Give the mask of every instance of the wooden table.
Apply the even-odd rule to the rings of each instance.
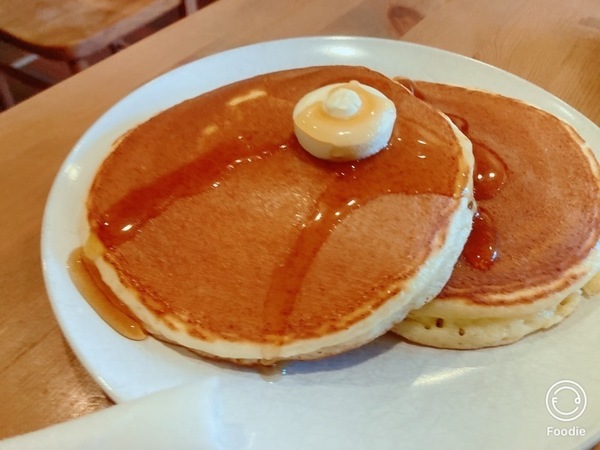
[[[0,438],[33,430],[108,407],[111,403],[79,363],[63,337],[51,310],[42,279],[39,244],[42,214],[49,188],[59,166],[81,134],[110,106],[143,83],[188,61],[235,46],[283,37],[342,34],[395,38],[445,49],[481,60],[514,73],[544,88],[567,102],[600,125],[600,2],[595,0],[264,0],[219,0],[204,9],[0,115],[0,235],[4,237],[0,242]]]

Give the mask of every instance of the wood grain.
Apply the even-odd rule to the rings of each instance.
[[[600,53],[600,28],[597,23],[600,13],[600,3],[595,0],[576,0],[568,2],[541,0],[508,0],[501,2],[483,2],[475,0],[448,2],[445,8],[433,11],[419,25],[404,36],[405,40],[438,47],[474,58],[501,68],[537,84],[573,106],[596,123],[600,125],[600,77],[597,72],[599,65],[597,57]],[[457,25],[453,27],[445,26],[449,21]]]
[[[218,0],[213,4],[5,112],[0,115],[0,231],[5,238],[0,241],[0,306],[2,313],[0,324],[0,438],[25,432],[104,408],[111,404],[94,381],[81,366],[67,345],[53,316],[45,291],[39,254],[40,228],[44,205],[53,179],[61,163],[82,133],[111,105],[145,82],[188,61],[236,46],[285,37],[341,34],[394,38],[450,50],[500,67],[535,83],[566,101],[600,125],[600,79],[598,75],[600,48],[600,3],[596,0],[505,0],[501,2],[488,0],[286,0]]]
[[[34,0],[30,1],[12,0],[1,0],[0,5],[0,37],[41,55],[68,61],[86,57],[104,48],[116,39],[122,37],[180,5],[182,0]]]

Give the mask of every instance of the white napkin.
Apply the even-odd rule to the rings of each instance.
[[[386,402],[390,392],[364,387],[356,389],[371,392],[348,396],[348,389],[331,386],[296,386],[292,388],[283,383],[238,379],[228,381],[215,377],[151,395],[141,399],[125,402],[78,419],[20,436],[0,441],[0,450],[69,450],[80,449],[103,450],[107,449],[182,450],[202,449],[219,450],[268,449],[362,449],[366,448],[395,449],[399,441],[379,431],[396,427],[397,416],[390,415]],[[362,398],[361,407],[357,408],[357,397]],[[375,405],[383,405],[383,411],[376,411]]]
[[[212,411],[213,398],[217,384],[216,379],[209,379],[194,384],[154,394],[135,401],[125,402],[93,414],[27,434],[0,441],[0,450],[29,450],[112,449],[198,449],[219,448],[219,437],[214,435]]]

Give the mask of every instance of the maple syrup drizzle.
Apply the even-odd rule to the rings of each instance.
[[[473,140],[473,152],[475,161],[474,172],[474,198],[479,201],[493,198],[502,188],[506,182],[507,178],[507,167],[500,157],[493,150],[481,143]]]
[[[141,324],[136,320],[132,318],[132,314],[127,307],[115,295],[102,280],[97,268],[85,256],[82,248],[78,248],[71,253],[68,262],[69,272],[72,280],[76,287],[84,298],[102,319],[123,336],[133,340],[142,340],[148,336]]]
[[[272,144],[260,151],[253,146],[250,139],[243,138],[217,146],[191,162],[147,185],[129,192],[105,212],[90,217],[90,221],[101,242],[108,248],[113,249],[133,238],[149,220],[160,215],[169,205],[178,199],[199,194],[211,188],[217,188],[239,165],[258,162],[270,157],[279,151],[295,151],[306,163],[320,166],[326,171],[335,173],[337,178],[344,178],[346,173],[372,172],[367,178],[377,184],[376,195],[367,194],[368,201],[380,195],[403,192],[408,194],[431,193],[454,196],[458,195],[464,186],[455,186],[456,180],[429,177],[433,166],[452,163],[442,162],[444,157],[434,145],[429,145],[419,137],[407,136],[402,142],[393,141],[387,146],[404,153],[384,156],[378,155],[367,159],[346,164],[337,162],[331,163],[308,156],[294,138],[279,145]],[[352,192],[362,189],[370,190],[369,185],[355,175],[336,185],[340,191],[347,188]],[[342,199],[344,192],[331,192],[330,197],[343,201],[342,205],[351,201],[352,197]],[[407,156],[405,147],[410,146],[411,137],[413,148]],[[378,164],[370,163],[373,158],[379,160]],[[414,158],[416,148],[418,158]],[[361,167],[370,167],[366,171]],[[410,173],[405,167],[411,167]]]
[[[396,155],[408,146],[413,152],[423,146],[423,140],[415,139],[411,146],[408,138],[402,141],[391,141],[386,148],[376,155],[363,160],[344,163],[315,161],[326,169],[324,173],[330,178],[327,187],[318,198],[308,220],[303,225],[302,230],[287,256],[283,264],[275,269],[266,298],[264,315],[265,333],[276,339],[282,339],[285,335],[289,315],[294,311],[295,302],[300,292],[304,280],[317,254],[334,228],[356,209],[383,195],[402,193],[419,194],[430,192],[442,193],[443,189],[430,180],[424,182],[422,177],[418,182],[414,174],[411,181],[402,181],[400,177],[412,178],[405,173],[398,176],[400,168],[396,160]],[[452,195],[449,190],[445,195]],[[266,359],[272,355],[265,354]]]
[[[480,270],[489,270],[498,257],[497,240],[497,233],[491,218],[484,208],[479,207],[473,219],[472,231],[463,250],[462,255],[465,260],[473,267]]]
[[[352,163],[337,163],[338,167],[329,186],[318,199],[311,215],[311,219],[302,225],[302,230],[283,264],[277,267],[274,271],[265,304],[265,329],[277,336],[283,336],[285,332],[286,319],[293,311],[296,298],[300,291],[304,279],[318,252],[333,229],[340,223],[354,210],[377,196],[393,192],[386,187],[380,188],[382,192],[359,194],[356,189],[352,189],[351,185],[360,177],[363,164],[356,162]],[[345,191],[344,186],[351,188]]]
[[[476,201],[488,200],[494,197],[502,188],[506,184],[508,169],[503,160],[492,149],[478,141],[472,139],[469,133],[469,125],[466,119],[457,115],[447,114],[452,121],[472,142],[474,159],[475,163],[473,176],[474,192],[474,197]],[[473,219],[472,229],[462,253],[462,257],[474,268],[480,270],[489,270],[499,256],[497,232],[492,219],[488,212],[479,203],[478,210]]]
[[[229,151],[210,151],[197,158],[189,164],[184,165],[178,169],[147,185],[132,191],[106,211],[97,217],[91,217],[91,222],[101,242],[108,248],[115,248],[133,238],[149,220],[160,215],[168,206],[179,198],[196,195],[207,189],[218,187],[227,175],[240,165],[255,162],[270,156],[275,152],[285,149],[283,145],[279,147],[261,152],[257,154],[251,144],[241,138],[224,145]]]
[[[263,380],[270,383],[280,382],[287,373],[287,362],[278,362],[270,366],[262,365],[257,366],[257,370]]]
[[[462,133],[466,135],[472,142],[474,159],[473,188],[475,200],[479,201],[491,199],[500,191],[507,181],[508,168],[499,155],[483,143],[473,139],[469,132],[469,122],[459,115],[445,113]],[[479,203],[478,210],[473,219],[472,229],[462,253],[462,257],[470,265],[479,270],[489,270],[499,256],[497,232],[491,217]],[[397,77],[397,81],[407,88],[416,97],[427,102],[427,95],[411,80]]]
[[[446,114],[452,121],[471,141],[473,145],[473,153],[475,162],[473,178],[474,186],[474,196],[477,201],[489,199],[495,196],[502,188],[507,181],[508,168],[497,153],[484,144],[472,138],[469,134],[469,124],[465,119],[459,116],[451,114]]]

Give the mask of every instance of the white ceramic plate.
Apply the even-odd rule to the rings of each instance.
[[[141,87],[109,110],[86,132],[66,160],[57,177],[48,200],[42,235],[42,252],[45,278],[52,305],[63,331],[80,360],[113,400],[120,402],[200,379],[215,378],[219,387],[215,395],[215,426],[221,430],[221,438],[238,448],[263,448],[289,435],[288,448],[303,448],[313,435],[312,448],[569,448],[585,447],[600,436],[600,305],[588,301],[571,317],[551,332],[538,333],[510,346],[477,351],[442,351],[403,343],[390,336],[353,352],[321,361],[290,364],[280,381],[267,380],[252,370],[238,370],[207,362],[186,352],[151,339],[136,343],[121,337],[96,316],[71,283],[65,264],[71,251],[79,245],[79,225],[83,217],[85,196],[96,170],[117,137],[132,126],[178,102],[230,82],[271,71],[313,65],[336,64],[364,65],[387,74],[476,87],[523,99],[571,123],[595,150],[600,149],[600,131],[593,123],[561,101],[536,86],[500,70],[464,57],[423,46],[378,39],[337,37],[284,40],[248,46],[207,57],[174,70]],[[586,410],[572,422],[560,422],[549,413],[546,403],[548,390],[561,379],[577,382],[587,394]],[[560,397],[560,408],[571,400]],[[555,436],[556,431],[579,436]],[[310,432],[296,424],[310,425]],[[585,402],[571,404],[581,409]]]

